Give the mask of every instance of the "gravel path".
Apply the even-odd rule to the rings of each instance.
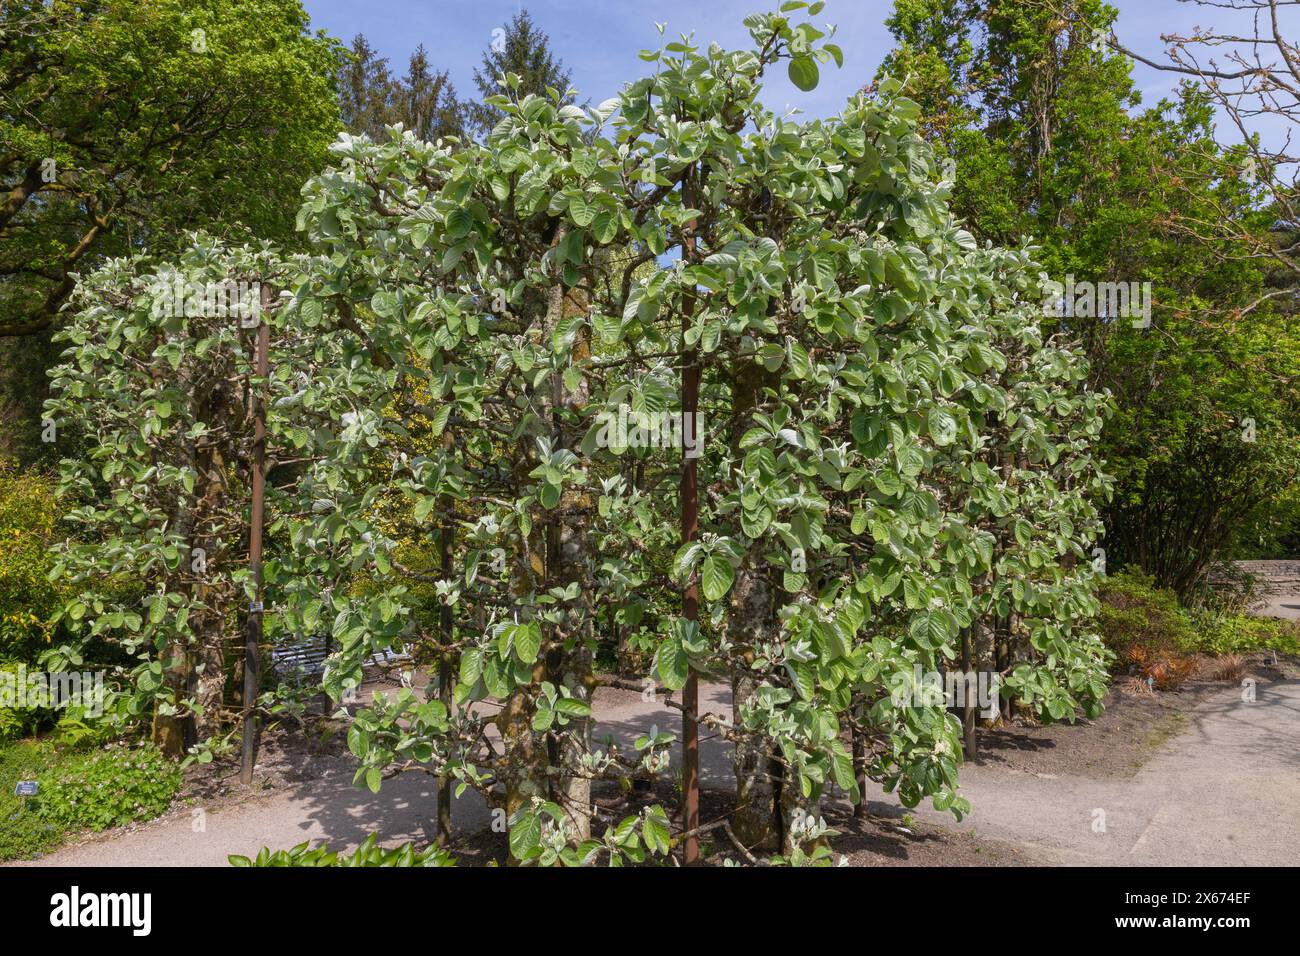
[[[384,844],[395,845],[411,839],[423,843],[433,838],[436,815],[436,780],[422,773],[408,773],[385,782],[377,795],[351,784],[351,769],[328,768],[308,785],[283,789],[203,814],[200,827],[193,811],[180,811],[134,829],[103,834],[45,856],[33,865],[78,866],[225,866],[229,854],[255,855],[261,847],[288,848],[306,840],[327,842],[334,850],[354,847],[374,830],[382,834]],[[636,737],[655,725],[677,728],[681,716],[660,703],[644,703],[638,694],[602,690],[596,701],[600,719],[595,738],[611,737],[626,751]],[[718,741],[704,740],[701,747],[702,785],[723,786],[730,781],[729,754]],[[462,833],[480,828],[492,821],[487,807],[471,790],[453,804],[453,823]],[[730,713],[730,692],[723,686],[702,688],[702,707],[718,713]]]
[[[1257,684],[1253,701],[1245,700],[1244,688],[1232,687],[1203,700],[1189,713],[1184,731],[1166,741],[1133,777],[1099,779],[1019,773],[994,766],[966,766],[961,771],[962,793],[972,801],[972,813],[958,826],[945,815],[919,809],[919,817],[1021,845],[1030,855],[1046,863],[1121,865],[1295,865],[1300,844],[1300,680]],[[1300,621],[1300,562],[1251,562],[1250,570],[1273,584],[1265,605],[1257,613]]]
[[[923,807],[912,812],[922,819],[1017,845],[1044,863],[1140,865],[1294,865],[1300,841],[1300,680],[1260,683],[1251,702],[1235,686],[1209,696],[1189,712],[1184,731],[1166,741],[1134,776],[1100,778],[1020,772],[993,763],[962,768],[962,792],[971,800],[973,811],[962,823]],[[435,815],[435,782],[422,774],[408,774],[385,783],[379,795],[351,786],[351,773],[339,767],[307,785],[276,792],[206,814],[201,830],[190,812],[180,812],[132,831],[108,834],[53,853],[37,865],[225,865],[227,853],[254,854],[261,846],[288,847],[306,840],[326,840],[334,849],[353,846],[373,830],[381,831],[387,843],[430,839]],[[596,737],[612,736],[623,747],[653,724],[676,728],[680,718],[660,703],[646,703],[635,693],[602,691],[596,703],[600,724]],[[702,740],[702,782],[705,787],[730,785],[729,751],[719,740]],[[474,829],[489,821],[485,806],[469,793],[453,807],[457,828]],[[702,688],[704,709],[729,713],[729,690],[721,685]],[[1300,597],[1278,596],[1276,615],[1300,618]],[[891,796],[876,794],[872,810],[895,816],[900,813]]]
[[[1186,729],[1160,747],[1133,777],[1091,778],[1030,774],[990,765],[964,767],[961,772],[962,792],[972,803],[972,812],[960,825],[930,809],[913,811],[922,819],[1018,845],[1043,863],[1106,865],[1295,865],[1300,833],[1300,680],[1259,684],[1254,702],[1243,702],[1241,689],[1224,689],[1189,714]]]

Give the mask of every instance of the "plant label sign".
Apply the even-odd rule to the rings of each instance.
[[[38,781],[18,781],[15,790],[15,796],[28,797],[37,795],[38,791]]]

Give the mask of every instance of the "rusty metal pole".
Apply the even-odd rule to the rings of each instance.
[[[255,374],[264,383],[251,390],[254,419],[251,519],[249,541],[249,566],[254,595],[247,617],[244,674],[241,783],[251,785],[256,756],[256,731],[254,705],[260,686],[260,649],[263,631],[262,576],[262,547],[264,515],[266,425],[263,392],[269,373],[269,327],[265,316],[272,300],[269,286],[262,284],[260,290],[260,321],[257,328],[255,351]]]
[[[682,424],[683,468],[681,482],[681,535],[684,546],[699,537],[697,468],[698,445],[702,437],[697,426],[700,376],[697,350],[691,349],[685,354],[682,369]],[[699,863],[699,840],[693,832],[699,827],[699,801],[698,698],[698,675],[693,667],[689,667],[683,694],[683,828],[686,833],[683,852],[685,866]],[[689,622],[698,622],[698,573],[693,572],[683,592],[683,618]],[[683,259],[688,264],[693,261],[695,249],[694,224],[692,220],[683,239]],[[694,313],[693,293],[682,305],[682,328],[688,329]],[[689,171],[683,183],[683,201],[691,209],[692,194]]]
[[[444,604],[440,610],[439,619],[439,629],[440,641],[444,648],[440,654],[438,667],[439,699],[451,717],[454,704],[453,697],[454,669],[451,653],[445,648],[453,643],[453,617],[450,605]],[[451,843],[453,834],[452,801],[453,797],[453,779],[449,776],[440,780],[437,798],[436,842],[438,846],[447,846]],[[441,574],[446,581],[452,578],[453,557],[452,550],[454,527],[452,514],[453,502],[450,496],[443,496],[441,503],[443,514],[439,538]],[[449,455],[452,449],[451,432],[444,432],[444,448]]]

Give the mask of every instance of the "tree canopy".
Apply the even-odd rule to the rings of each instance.
[[[146,247],[164,252],[184,229],[209,223],[240,224],[262,239],[290,238],[298,184],[315,170],[336,130],[338,112],[330,82],[337,53],[333,42],[307,32],[307,18],[297,0],[256,0],[233,7],[223,2],[164,0],[154,3],[19,0],[5,5],[0,55],[0,173],[4,176],[0,202],[0,334],[22,334],[47,328],[74,285],[70,273],[84,260]]]
[[[1244,176],[1249,148],[1217,143],[1210,87],[1185,83],[1175,98],[1141,110],[1128,59],[1109,43],[1116,11],[1099,0],[1083,0],[1060,7],[1010,0],[959,2],[898,2],[888,23],[898,45],[881,69],[908,77],[908,92],[922,104],[926,136],[954,163],[954,207],[977,236],[1000,244],[1031,235],[1041,247],[1038,257],[1053,280],[1151,282],[1151,323],[1144,329],[1099,313],[1064,321],[1089,356],[1093,386],[1113,393],[1118,413],[1103,434],[1101,452],[1117,480],[1116,494],[1106,513],[1106,550],[1114,568],[1133,562],[1189,600],[1214,562],[1265,543],[1287,528],[1300,472],[1300,381],[1296,375],[1300,328],[1269,263],[1276,260],[1278,208],[1265,175]]]
[[[656,806],[593,835],[591,785],[663,773],[675,734],[660,727],[625,754],[592,740],[594,658],[606,621],[635,628],[650,691],[674,696],[690,669],[733,685],[735,717],[688,713],[734,743],[741,838],[794,856],[825,856],[819,801],[833,787],[859,802],[866,779],[960,815],[969,807],[956,791],[962,725],[918,676],[987,661],[997,670],[997,691],[1050,720],[1096,711],[1106,686],[1105,653],[1086,623],[1095,609],[1091,549],[1108,483],[1091,452],[1108,405],[1086,386],[1086,361],[1041,326],[1040,274],[1029,249],[981,247],[948,210],[950,186],[916,127],[921,108],[890,79],[825,122],[779,119],[757,101],[762,76],[778,64],[806,79],[841,55],[821,30],[787,12],[749,17],[750,48],[732,50],[682,37],[644,55],[656,71],[595,108],[568,104],[567,91],[525,92],[517,74],[489,104],[503,116],[483,142],[452,149],[394,130],[385,142],[343,134],[333,148],[336,166],[307,183],[299,222],[313,251],[272,268],[289,295],[277,312],[277,334],[311,349],[280,375],[276,434],[307,463],[281,513],[287,535],[274,557],[284,630],[307,635],[326,625],[337,644],[323,683],[336,699],[360,682],[366,659],[399,647],[433,665],[429,686],[379,697],[356,713],[348,739],[363,780],[376,790],[390,773],[427,768],[505,811],[516,860],[573,863],[667,852],[666,810]],[[132,317],[148,313],[125,274],[106,274],[92,282],[60,387],[75,396],[89,356],[114,352],[90,318],[114,295]],[[154,526],[129,490],[156,457],[161,435],[147,416],[138,435],[104,444],[127,498],[105,523],[134,537]],[[683,545],[672,530],[682,502],[675,483],[686,454],[698,459],[701,536]],[[683,367],[700,369],[699,416],[683,421]],[[695,580],[703,602],[698,623],[682,617],[680,589]],[[171,484],[180,508],[195,500],[180,468]]]
[[[494,29],[491,41],[482,54],[480,67],[474,70],[473,77],[480,99],[468,105],[468,117],[481,133],[487,133],[505,115],[491,101],[503,92],[499,82],[509,73],[518,77],[518,90],[526,94],[546,95],[548,88],[557,91],[567,104],[571,73],[551,50],[549,37],[538,25],[526,9],[522,9],[508,22]]]
[[[596,106],[582,100],[529,15],[516,16],[474,76],[485,100],[467,113],[420,46],[399,81],[360,35],[337,75],[345,123],[324,167],[304,171],[294,238],[277,244],[203,232],[143,252],[130,242],[74,285],[45,417],[60,432],[61,486],[76,533],[55,550],[68,636],[43,657],[74,664],[96,641],[120,660],[117,715],[151,718],[163,746],[205,760],[231,732],[233,639],[253,599],[244,546],[255,398],[268,399],[270,478],[266,587],[274,643],[328,635],[330,652],[319,686],[342,702],[378,656],[410,655],[402,687],[346,714],[358,781],[377,791],[399,772],[433,773],[443,795],[474,789],[508,826],[512,860],[543,865],[636,862],[674,850],[668,808],[652,802],[621,819],[604,818],[593,789],[644,783],[669,772],[676,727],[656,726],[624,748],[596,738],[593,700],[602,687],[649,694],[732,745],[735,842],[795,863],[829,860],[824,799],[864,800],[873,786],[963,816],[958,767],[976,744],[972,686],[956,708],[930,678],[984,674],[993,681],[989,706],[1056,722],[1099,713],[1112,659],[1094,630],[1097,582],[1111,564],[1138,563],[1186,596],[1212,561],[1265,532],[1276,502],[1295,487],[1298,411],[1295,322],[1258,255],[1278,208],[1214,138],[1210,98],[1195,88],[1140,112],[1127,65],[1104,41],[1115,12],[1090,0],[1056,11],[1023,0],[898,2],[888,24],[899,45],[875,79],[826,120],[776,114],[761,103],[762,82],[778,69],[807,91],[844,58],[833,33],[813,24],[824,4],[794,1],[744,20],[749,42],[736,49],[682,35],[641,53],[648,72]],[[1151,321],[1053,306],[1065,279],[1151,283]],[[223,293],[265,286],[273,374],[254,375],[247,309],[223,308]],[[732,713],[704,713],[682,693],[692,675],[730,686]],[[270,687],[254,705],[264,714],[303,713],[301,693]],[[298,27],[294,40],[327,61],[333,48]],[[699,533],[679,530],[694,502]],[[613,649],[619,673],[597,661]]]
[[[46,395],[46,374],[58,355],[48,342],[78,275],[90,272],[110,258],[147,250],[163,256],[182,248],[189,230],[202,228],[239,242],[255,237],[291,242],[300,183],[321,168],[339,122],[333,82],[338,44],[311,31],[299,0],[252,0],[234,5],[216,0],[160,0],[155,3],[15,0],[0,8],[0,421],[0,451],[28,463],[46,455],[39,410]]]

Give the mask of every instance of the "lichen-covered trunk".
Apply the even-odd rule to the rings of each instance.
[[[777,815],[777,783],[779,771],[770,742],[764,737],[742,735],[734,744],[733,766],[736,782],[736,801],[733,826],[739,840],[751,849],[776,850],[779,841],[780,821]],[[757,688],[758,681],[743,675],[732,679],[733,708],[737,714]]]
[[[591,752],[592,719],[580,717],[570,719],[566,726],[553,730],[552,763],[559,772],[554,788],[555,800],[565,811],[571,840],[580,842],[591,838],[591,780],[580,768],[583,758]],[[547,526],[547,587],[564,587],[578,582],[581,602],[594,590],[589,571],[591,543],[584,522],[563,521],[556,515]],[[593,698],[595,683],[592,657],[594,608],[584,602],[580,617],[564,635],[564,645],[550,661],[550,679],[558,686],[564,686],[590,704]],[[571,390],[557,374],[553,379],[550,404],[553,447],[567,447],[564,432],[564,412],[579,414],[590,398],[587,380],[581,377]],[[585,313],[589,305],[583,291],[575,289],[567,290],[558,284],[552,288],[547,309],[545,336],[549,337],[567,316]],[[580,512],[590,505],[589,496],[565,491],[559,508]],[[572,347],[575,361],[590,354],[589,332],[580,329]],[[564,228],[557,231],[556,243],[561,242]]]
[[[194,665],[191,690],[196,707],[193,717],[194,738],[201,741],[220,734],[226,681],[226,627],[231,619],[230,608],[237,595],[231,588],[218,586],[223,579],[224,541],[219,532],[220,520],[217,516],[227,507],[230,494],[226,460],[217,447],[211,445],[197,456],[198,479],[193,545],[203,556],[201,565],[197,568],[192,554],[190,563],[181,567],[192,576],[192,594],[202,606],[191,614],[191,628],[194,636],[191,654]]]
[[[578,718],[570,721],[559,739],[559,766],[568,772],[561,776],[557,788],[560,806],[564,808],[567,817],[571,838],[580,842],[591,838],[591,781],[587,776],[574,773],[584,756],[591,752],[592,722],[590,718]],[[567,658],[563,682],[576,690],[584,689],[586,698],[590,700],[594,677],[591,666],[590,656],[585,647],[579,647]]]
[[[496,721],[501,734],[504,751],[499,776],[503,778],[504,806],[507,820],[512,820],[518,811],[530,805],[533,797],[545,797],[547,757],[543,741],[531,728],[533,710],[532,695],[524,689],[518,689],[508,697]],[[517,865],[518,861],[512,855],[508,855],[508,865]]]
[[[536,708],[537,688],[543,681],[566,688],[590,704],[595,684],[591,656],[590,606],[575,620],[571,618],[543,625],[543,652],[534,668],[533,685],[513,692],[497,719],[506,749],[504,788],[506,813],[511,816],[538,797],[557,803],[566,812],[568,833],[572,843],[588,839],[591,833],[591,781],[579,768],[583,757],[590,752],[591,720],[571,717],[563,727],[555,722],[549,730],[540,733],[531,727]],[[564,519],[565,513],[580,513],[589,503],[583,494],[566,491],[555,508],[547,509],[522,542],[522,553],[516,556],[516,573],[512,578],[519,600],[578,581],[582,595],[591,593],[587,577],[589,541],[578,523]],[[557,375],[549,388],[536,396],[543,408],[541,433],[548,437],[553,450],[566,447],[563,410],[580,408],[588,400],[585,382],[569,391]],[[548,339],[567,311],[582,312],[586,304],[557,281],[546,297],[541,333]],[[532,481],[527,475],[537,463],[530,450],[516,460],[516,473],[521,484]],[[553,240],[556,245],[563,240],[564,229],[559,228]],[[575,345],[575,352],[587,346],[583,340]]]
[[[215,610],[203,615],[195,628],[196,645],[195,650],[196,665],[193,683],[193,692],[195,704],[194,722],[195,738],[201,742],[219,734],[222,728],[222,712],[227,679],[225,664],[225,631],[221,614]]]
[[[548,758],[545,737],[532,729],[532,722],[536,709],[536,691],[532,685],[516,687],[507,697],[494,721],[501,735],[503,752],[494,771],[503,791],[503,804],[507,819],[512,821],[516,813],[529,805],[534,797],[547,798]],[[523,605],[530,593],[539,587],[544,575],[544,529],[535,524],[528,535],[520,537],[522,549],[514,555],[510,585],[516,599]],[[534,665],[532,674],[533,686],[547,679],[544,657]],[[525,476],[531,465],[525,456],[516,463],[517,474]],[[518,865],[513,855],[507,855],[508,865]]]
[[[184,715],[174,712],[165,712],[162,702],[156,702],[151,730],[152,742],[167,756],[176,760],[183,757],[190,742],[189,721]],[[191,670],[184,648],[178,648],[176,652],[170,654],[170,663],[166,664],[165,683],[176,699],[183,699],[188,693]]]
[[[804,796],[798,779],[791,776],[783,780],[780,793],[782,818],[780,822],[781,852],[788,857],[798,848],[809,854],[819,843],[827,842],[824,837],[814,840],[802,839],[801,834],[806,831],[807,824],[820,819],[820,796]]]
[[[580,842],[591,838],[591,779],[579,770],[583,757],[591,752],[592,720],[588,717],[574,717],[564,727],[554,729],[553,763],[560,772],[555,788],[556,801],[565,811],[572,840]],[[577,633],[567,634],[565,646],[556,653],[550,667],[550,679],[558,686],[567,687],[577,696],[589,703],[594,699],[595,679],[591,648],[595,645],[591,617],[589,613],[578,625]],[[558,531],[553,565],[557,570],[560,587],[577,580],[582,586],[581,594],[590,594],[592,589],[586,574],[585,549],[590,546],[587,535],[578,528],[568,526]]]

